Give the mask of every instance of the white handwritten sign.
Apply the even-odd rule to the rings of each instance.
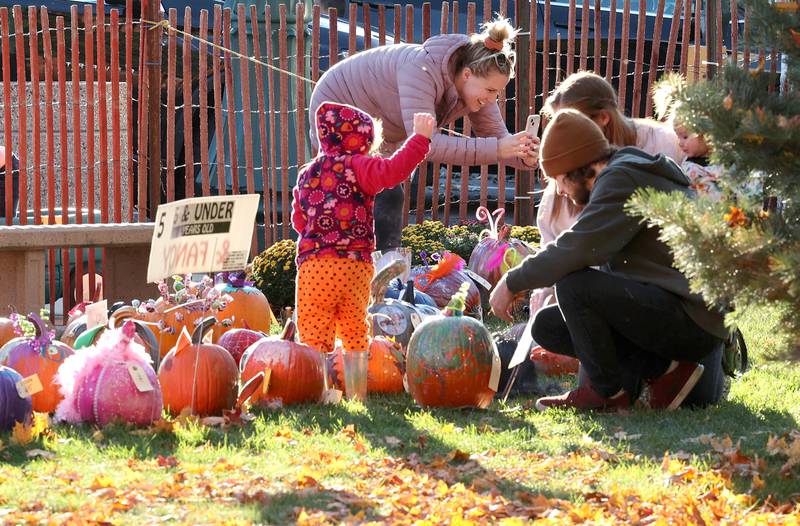
[[[173,275],[200,272],[234,271],[243,270],[247,264],[260,196],[256,194],[192,198],[160,205],[156,214],[156,226],[153,234],[148,271],[148,282],[155,282]]]

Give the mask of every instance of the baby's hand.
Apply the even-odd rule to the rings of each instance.
[[[432,137],[436,123],[434,116],[428,113],[415,113],[413,121],[414,125],[414,132],[424,136],[429,139]]]

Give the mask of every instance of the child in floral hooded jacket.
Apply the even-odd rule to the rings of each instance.
[[[369,115],[352,106],[324,101],[316,111],[316,125],[321,148],[316,158],[300,171],[293,193],[292,225],[299,235],[297,253],[297,321],[300,340],[322,352],[332,352],[336,336],[341,337],[345,351],[365,351],[368,346],[368,326],[366,322],[370,283],[374,273],[371,254],[375,249],[373,207],[375,194],[405,181],[427,155],[435,121],[433,115],[422,113],[414,115],[414,133],[389,159],[370,156],[375,140],[375,126]]]

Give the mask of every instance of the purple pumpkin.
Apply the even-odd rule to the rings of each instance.
[[[504,209],[497,209],[491,216],[485,207],[480,207],[476,214],[479,221],[489,220],[489,229],[481,231],[480,240],[471,253],[468,265],[469,269],[486,280],[493,288],[504,273],[517,265],[528,255],[532,253],[531,249],[523,242],[517,239],[508,237],[511,229],[509,225],[504,225],[498,228],[498,223],[504,214]]]
[[[86,422],[103,426],[116,420],[142,426],[149,425],[160,417],[163,406],[161,389],[156,374],[151,365],[151,360],[143,347],[134,341],[135,327],[132,322],[126,322],[121,329],[115,329],[104,332],[96,346],[78,350],[75,355],[66,360],[57,376],[65,398],[56,411],[57,419],[73,422]],[[138,386],[134,378],[134,374],[139,380]]]
[[[16,386],[18,382],[22,380],[22,376],[11,368],[0,366],[0,431],[10,431],[17,422],[28,422],[32,413],[32,402],[30,397],[20,397]]]

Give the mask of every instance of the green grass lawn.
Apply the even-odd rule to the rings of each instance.
[[[536,518],[544,523],[598,522],[617,523],[707,523],[744,517],[754,522],[792,522],[800,512],[793,503],[800,495],[800,464],[781,472],[791,455],[800,463],[800,435],[789,433],[800,428],[800,367],[796,364],[764,361],[775,332],[769,312],[753,313],[741,326],[751,349],[753,367],[744,376],[732,382],[727,400],[712,409],[667,413],[638,410],[623,414],[580,414],[568,411],[537,413],[526,399],[512,399],[505,405],[494,404],[487,410],[422,410],[406,395],[370,397],[368,403],[350,402],[334,406],[304,406],[272,411],[257,411],[254,422],[224,429],[186,420],[151,431],[112,426],[102,430],[55,424],[23,448],[5,434],[0,459],[0,521],[10,524],[53,522],[134,524],[153,523],[329,523],[372,521],[395,523],[482,523],[504,519],[513,524]]]

